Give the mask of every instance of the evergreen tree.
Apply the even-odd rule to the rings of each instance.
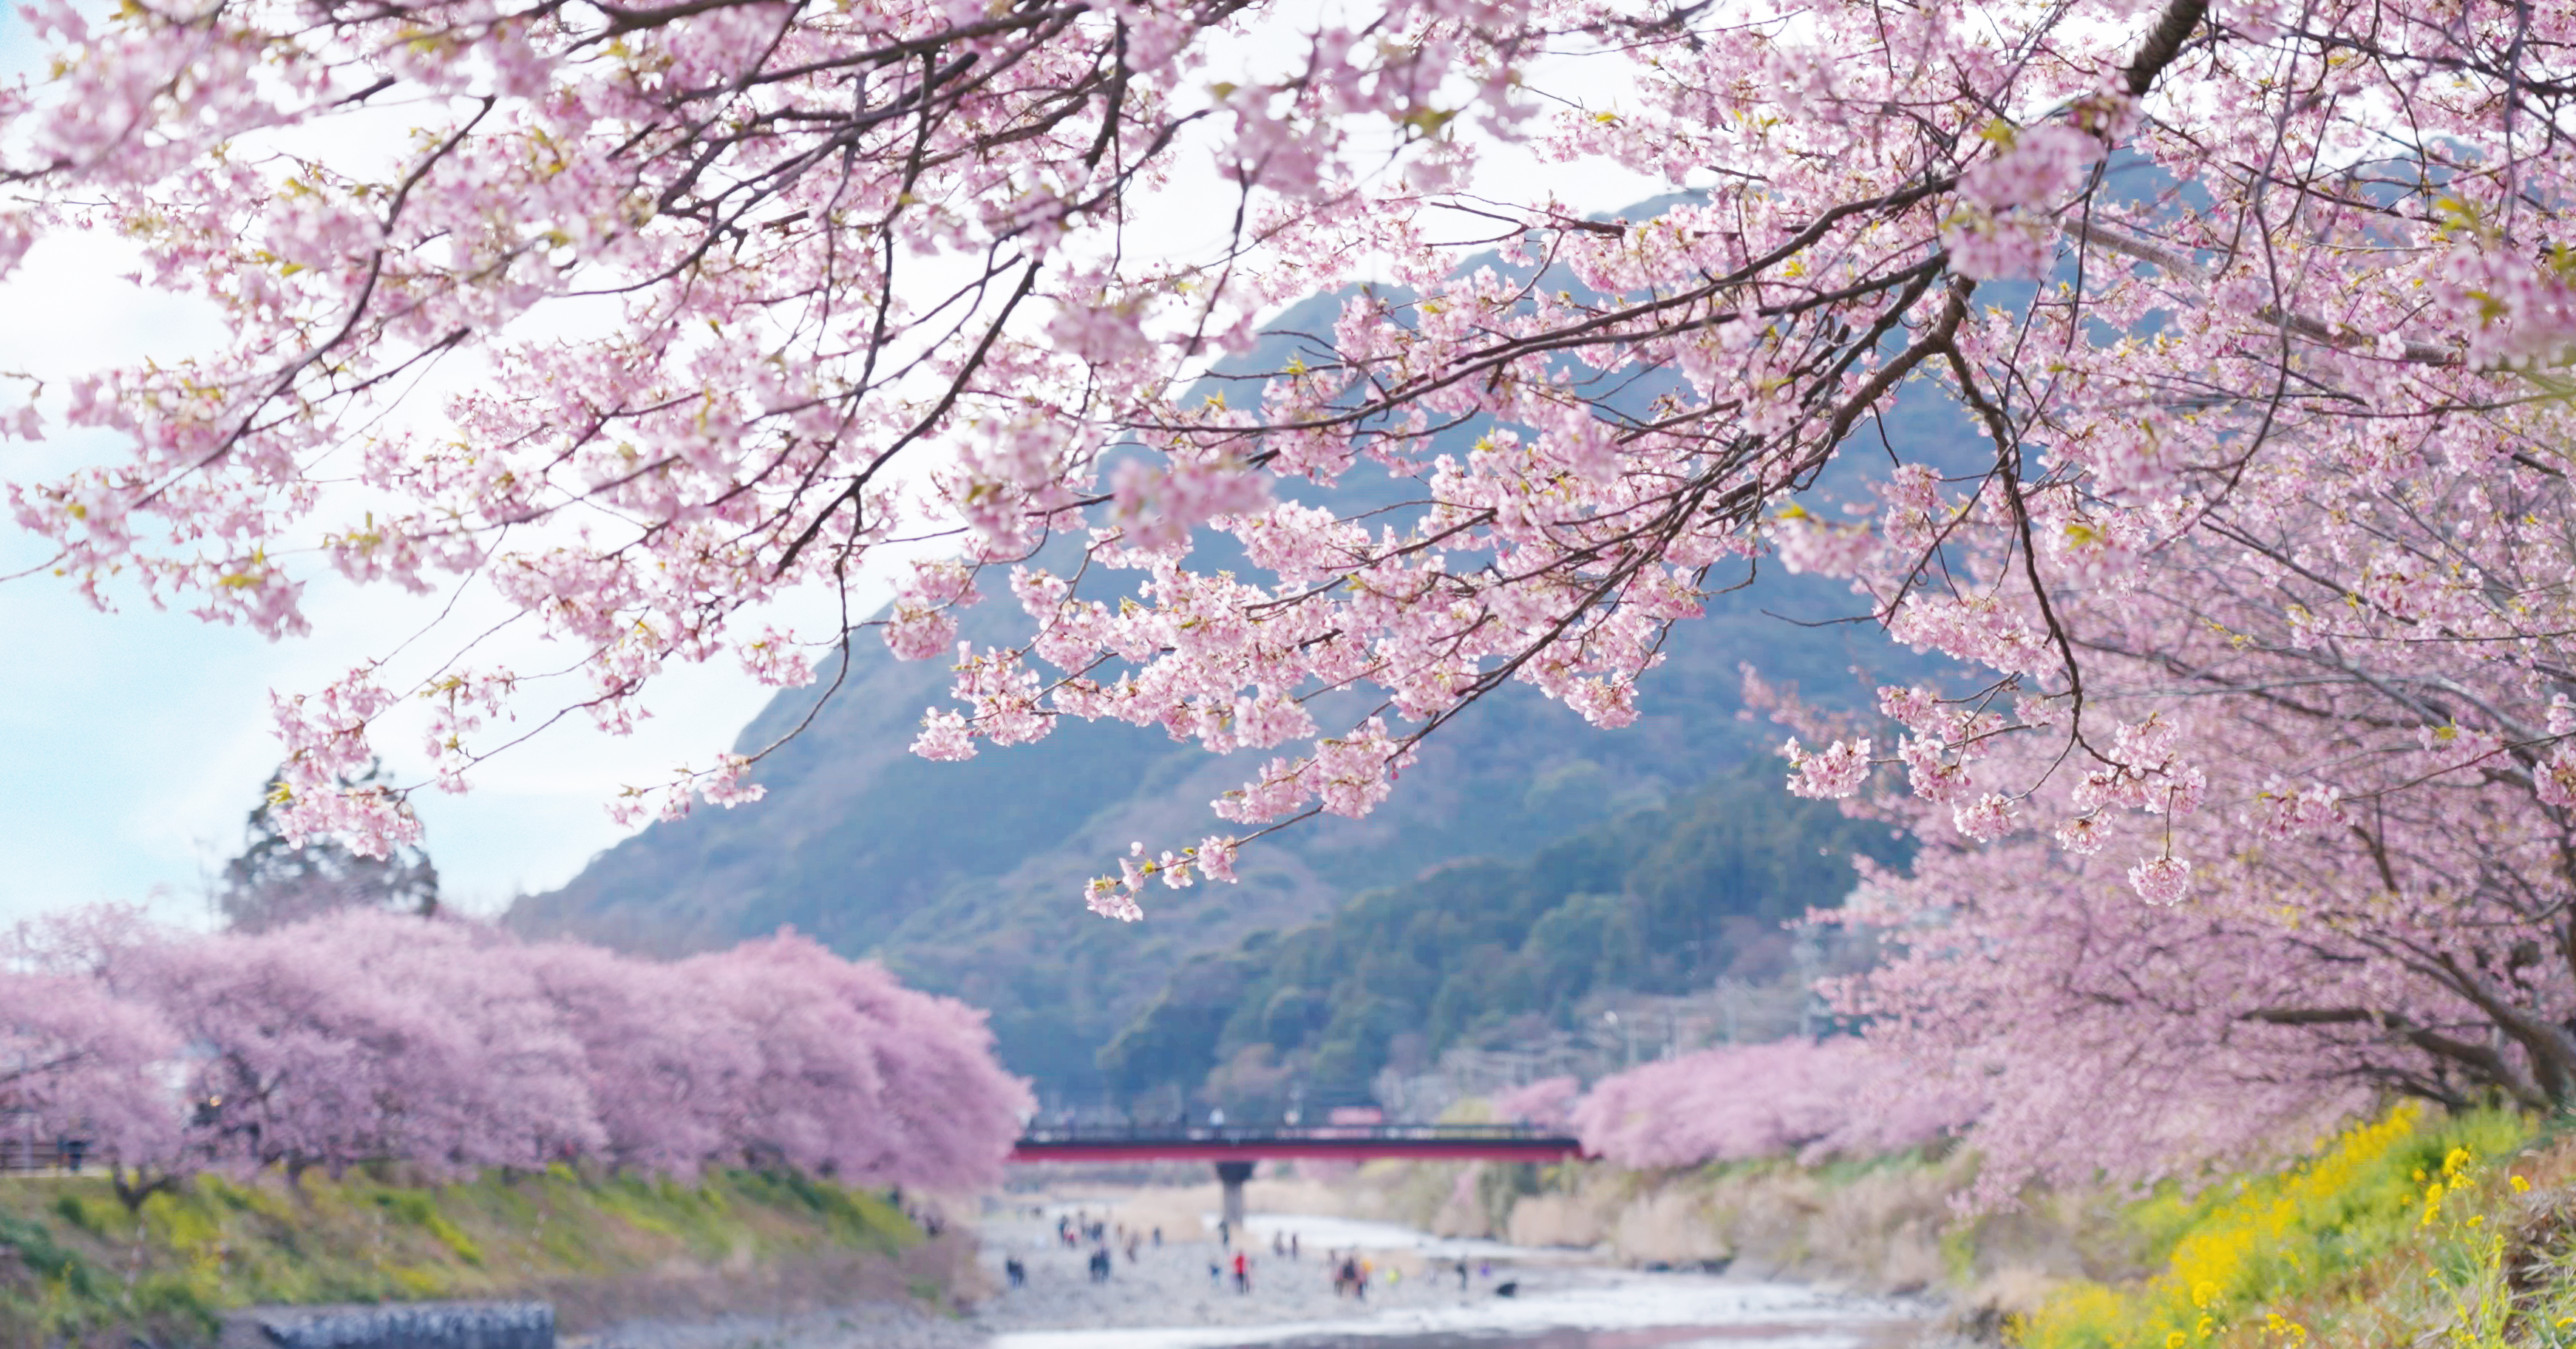
[[[229,929],[248,933],[263,932],[344,909],[377,908],[429,916],[438,909],[438,875],[426,853],[416,845],[393,845],[382,857],[369,857],[325,836],[295,842],[280,828],[279,809],[288,797],[282,776],[273,774],[266,784],[259,806],[247,817],[245,850],[227,863],[212,901]],[[371,763],[366,774],[350,785],[375,781],[382,777],[381,763]]]

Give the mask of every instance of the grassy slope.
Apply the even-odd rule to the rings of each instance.
[[[2069,1283],[2012,1328],[2024,1349],[2178,1349],[2324,1345],[2371,1349],[2440,1345],[2450,1349],[2565,1349],[2576,1344],[2576,1139],[2537,1131],[2528,1119],[2490,1112],[2445,1118],[2403,1108],[2322,1144],[2313,1157],[2279,1172],[2233,1178],[2189,1199],[2168,1192],[2130,1207],[2126,1219],[2162,1256],[2143,1276],[2115,1284]]]
[[[270,1175],[247,1183],[201,1176],[185,1192],[152,1198],[137,1224],[98,1178],[0,1179],[0,1341],[11,1345],[122,1338],[133,1330],[161,1343],[206,1339],[223,1309],[253,1304],[540,1296],[555,1300],[564,1328],[575,1332],[622,1316],[776,1309],[870,1298],[942,1298],[958,1268],[959,1242],[929,1242],[884,1199],[792,1176],[712,1172],[697,1185],[631,1177],[589,1178],[563,1168],[436,1186],[407,1183],[394,1169],[354,1172],[339,1180],[308,1174],[299,1190]]]

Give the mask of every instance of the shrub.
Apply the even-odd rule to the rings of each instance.
[[[2257,1327],[2279,1340],[2303,1341],[2308,1331],[2292,1310],[2323,1289],[2349,1286],[2365,1268],[2404,1247],[2435,1280],[2434,1301],[2467,1299],[2462,1316],[2475,1321],[2482,1280],[2502,1257],[2483,1215],[2444,1205],[2480,1180],[2482,1162],[2514,1152],[2530,1138],[2530,1125],[2517,1114],[2482,1112],[2437,1119],[2411,1102],[2327,1140],[2309,1160],[2272,1174],[2245,1178],[2189,1195],[2172,1186],[2133,1206],[2127,1217],[2161,1255],[2155,1274],[2122,1288],[2082,1280],[2060,1287],[2038,1311],[2013,1323],[2010,1334],[2023,1349],[2184,1349],[2222,1339],[2232,1328]]]

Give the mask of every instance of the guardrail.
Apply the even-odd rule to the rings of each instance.
[[[90,1140],[66,1138],[43,1140],[0,1136],[0,1174],[18,1174],[63,1172],[79,1174],[86,1163],[96,1158],[97,1154]]]
[[[1480,1124],[1235,1124],[1203,1125],[1176,1122],[1156,1124],[1084,1124],[1028,1127],[1022,1141],[1067,1142],[1167,1141],[1220,1142],[1322,1139],[1400,1141],[1563,1141],[1567,1136],[1561,1131],[1526,1125]]]

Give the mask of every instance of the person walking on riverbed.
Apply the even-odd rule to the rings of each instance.
[[[1250,1291],[1250,1262],[1248,1253],[1238,1249],[1233,1255],[1233,1274],[1237,1293],[1243,1295],[1248,1295]]]

